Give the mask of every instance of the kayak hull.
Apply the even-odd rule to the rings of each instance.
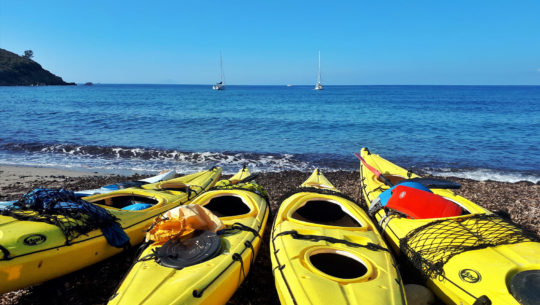
[[[460,206],[463,210],[462,215],[442,218],[414,219],[391,213],[391,209],[381,209],[374,215],[383,234],[395,252],[412,264],[411,257],[404,253],[400,243],[405,243],[418,250],[417,245],[411,245],[412,238],[421,238],[421,232],[432,232],[430,241],[433,245],[432,250],[437,246],[440,252],[429,253],[434,256],[441,255],[447,256],[442,271],[435,274],[426,274],[428,287],[446,304],[471,304],[489,299],[492,304],[520,304],[510,292],[509,284],[516,274],[529,270],[540,270],[540,244],[526,237],[519,237],[521,230],[478,205],[446,189],[430,188],[432,192]],[[363,148],[360,154],[366,163],[374,167],[384,176],[388,178],[395,184],[401,180],[420,177]],[[361,162],[360,167],[363,196],[369,207],[382,192],[390,188]],[[482,247],[461,252],[451,253],[452,247],[459,248],[460,244],[473,247],[476,241],[474,235],[482,235],[491,241],[504,235],[506,231],[513,231],[518,240],[510,244]],[[487,225],[491,226],[491,231],[482,231]],[[467,228],[467,232],[463,233],[459,228]]]
[[[339,195],[339,191],[321,174],[316,170],[308,180],[302,184],[300,190],[283,201],[277,214],[271,231],[270,251],[275,282],[281,304],[405,304],[404,290],[400,275],[392,256],[384,241],[365,212],[352,201]],[[375,248],[367,248],[368,244]]]
[[[66,243],[66,238],[58,226],[42,222],[23,221],[7,216],[0,216],[0,245],[5,251],[0,252],[0,294],[58,277],[91,265],[121,252],[124,249],[114,247],[108,244],[104,235],[99,229],[91,231],[74,239],[70,243]],[[138,188],[131,188],[103,194],[85,197],[86,201],[99,205],[118,218],[118,222],[129,238],[129,244],[133,246],[141,243],[144,238],[145,231],[156,216],[170,209],[187,202],[192,199],[195,193],[188,197],[187,193],[173,195],[169,193],[152,190],[145,190]],[[210,170],[178,178],[199,185],[204,185],[206,189],[214,185],[221,173],[221,168]],[[106,205],[109,202],[119,202],[121,198],[133,198],[154,204],[149,208],[137,211],[130,211]]]
[[[221,248],[216,256],[206,261],[179,270],[163,266],[152,260],[141,261],[140,259],[152,253],[160,246],[151,245],[141,253],[139,260],[133,266],[116,292],[111,298],[109,304],[226,304],[243,281],[256,257],[269,214],[269,207],[266,199],[261,195],[251,191],[240,188],[228,189],[220,189],[221,181],[216,184],[217,189],[206,192],[193,201],[192,204],[199,204],[217,214],[228,229],[238,223],[255,230],[255,233],[248,231],[240,231],[229,234],[220,235]],[[219,215],[216,210],[223,211],[218,205],[227,205],[234,197],[236,204],[240,202],[245,210],[239,215]]]

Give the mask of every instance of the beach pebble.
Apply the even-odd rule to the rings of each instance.
[[[10,305],[29,304],[38,305],[61,304],[79,305],[106,304],[137,256],[137,248],[130,249],[95,265],[41,284],[0,295],[0,305]],[[455,192],[471,200],[492,211],[502,210],[502,214],[508,213],[512,220],[540,235],[540,185],[524,183],[483,182],[459,178],[450,179],[461,184],[462,188]],[[269,228],[273,220],[271,216],[257,258],[246,279],[227,304],[232,305],[242,304],[273,305],[279,304],[279,299],[275,288],[269,248],[270,232]],[[72,180],[67,177],[62,180],[36,177],[12,179],[4,173],[3,177],[4,184],[0,186],[0,199],[5,200],[17,200],[25,193],[39,187],[50,188],[61,187],[72,190],[97,188],[104,185],[125,181],[138,180],[147,177],[135,175],[127,177],[113,175],[103,176],[86,176],[76,177]],[[285,172],[266,172],[257,177],[257,182],[266,188],[269,194],[272,213],[275,216],[285,194],[295,190],[310,174],[309,172],[289,171]],[[324,172],[328,179],[345,194],[352,197],[363,206],[366,204],[361,197],[358,172],[336,171],[338,172]],[[425,286],[408,284],[406,288],[408,305],[442,305]],[[403,274],[404,281],[415,282],[419,279],[412,279],[409,274]]]
[[[408,305],[430,305],[435,303],[435,298],[433,293],[426,287],[421,285],[413,284],[408,284],[404,286]]]

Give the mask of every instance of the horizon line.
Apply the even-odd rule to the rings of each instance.
[[[509,86],[540,86],[540,84],[325,84],[324,87],[351,86]],[[92,82],[92,85],[157,85],[184,86],[211,86],[215,83],[204,84],[198,83],[118,83]],[[290,84],[284,83],[282,84],[226,84],[226,86],[258,86],[279,87],[283,86],[288,87],[310,87],[315,85],[309,84]],[[78,86],[83,86],[88,82],[73,82]]]

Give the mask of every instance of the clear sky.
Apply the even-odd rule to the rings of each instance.
[[[210,84],[219,80],[219,52],[222,51],[225,77],[227,84],[315,84],[317,77],[317,51],[321,50],[322,82],[326,85],[418,84],[511,85],[540,85],[540,0],[486,1],[437,1],[292,1],[190,1],[186,0],[164,1],[119,1],[0,0],[0,47],[19,54],[28,49],[34,50],[34,59],[45,68],[71,82],[174,84]]]

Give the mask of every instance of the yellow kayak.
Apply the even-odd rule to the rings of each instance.
[[[243,281],[255,259],[269,214],[269,207],[264,189],[255,183],[240,181],[251,175],[246,167],[228,180],[220,180],[215,187],[193,200],[191,205],[182,207],[183,209],[197,205],[203,206],[210,215],[202,218],[217,218],[226,228],[216,233],[203,230],[197,230],[185,239],[180,240],[179,235],[167,236],[165,244],[150,240],[149,245],[142,253],[110,300],[110,304],[225,304]],[[164,221],[173,221],[171,215],[179,213],[177,208],[166,213],[167,219],[158,218],[152,227],[157,226]],[[152,229],[147,236],[158,236]],[[192,249],[191,244],[198,244],[198,249]],[[182,223],[185,219],[178,217],[176,221]],[[169,226],[171,230],[177,229]]]
[[[369,218],[359,206],[338,191],[317,168],[295,193],[283,201],[275,218],[271,234],[270,246],[273,272],[279,297],[282,304],[406,304],[403,286],[400,275],[389,249]]]
[[[423,277],[427,279],[427,284],[442,301],[448,304],[478,304],[523,305],[537,304],[540,299],[540,244],[536,238],[509,221],[496,215],[451,191],[456,186],[448,181],[422,178],[370,152],[367,148],[363,148],[359,157],[361,161],[360,165],[362,192],[371,212],[375,217],[380,227],[391,246],[417,268]]]
[[[59,226],[42,221],[19,220],[10,216],[0,216],[0,293],[21,288],[55,278],[83,268],[103,260],[122,251],[122,247],[112,246],[99,228],[80,234],[73,234],[69,227],[81,224],[83,219],[79,219],[56,215],[56,221],[64,224],[63,229]],[[205,190],[213,186],[221,175],[221,167],[172,179],[178,183],[185,184],[187,188],[172,190],[166,192],[153,189],[129,188],[104,194],[85,197],[86,204],[97,207],[115,217],[129,239],[125,246],[136,245],[142,242],[145,234],[144,230],[149,227],[155,217],[170,209],[187,202]],[[34,218],[40,215],[33,211],[23,212]]]

